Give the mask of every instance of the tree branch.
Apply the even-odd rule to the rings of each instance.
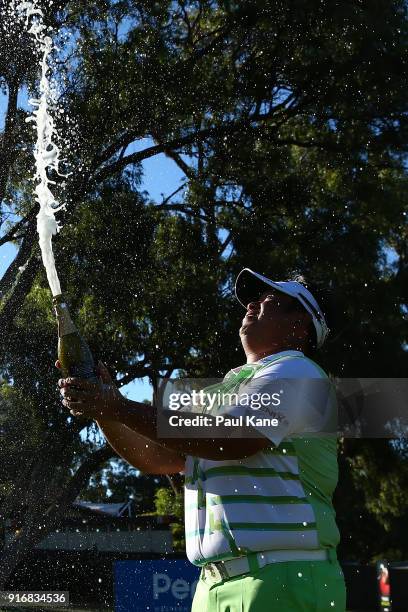
[[[47,513],[51,512],[53,506],[58,507],[58,514],[62,513],[64,508],[73,502],[79,494],[97,468],[111,458],[117,455],[110,445],[106,445],[96,451],[95,451],[89,456],[84,461],[72,477],[62,494],[52,506],[47,511]]]
[[[204,214],[187,207],[186,205],[182,204],[174,204],[168,205],[160,204],[155,206],[155,210],[162,210],[180,212],[184,213],[193,217],[198,218],[204,221],[208,222],[208,217]]]
[[[166,204],[178,193],[185,187],[185,184],[182,184],[174,191],[162,201],[160,205],[161,207],[165,207]]]
[[[121,378],[116,381],[117,386],[121,387],[131,382],[136,378],[141,378],[146,376],[150,376],[152,372],[151,368],[142,365],[146,362],[141,362],[130,366],[127,369],[127,373]]]
[[[219,256],[221,257],[226,248],[230,243],[232,240],[232,231],[230,231],[227,237],[224,241],[220,246],[219,252]]]
[[[37,251],[34,247],[25,262],[22,270],[18,272],[14,282],[0,307],[0,334],[2,341],[2,345],[7,344],[9,334],[13,326],[14,319],[24,301],[26,296],[32,287],[33,281],[40,267],[41,263],[40,257],[37,256]],[[19,257],[19,253],[16,259]]]
[[[0,202],[4,199],[7,185],[10,168],[14,161],[16,155],[14,139],[15,139],[15,123],[17,111],[18,83],[14,81],[9,84],[9,90],[7,110],[3,135],[0,152]]]
[[[94,159],[91,166],[95,172],[101,164],[106,162],[121,149],[128,146],[137,139],[137,135],[133,131],[125,133],[119,137],[116,141],[112,143],[98,155]]]
[[[26,215],[20,220],[5,234],[0,238],[0,246],[12,240],[16,239],[16,233],[28,222],[32,221],[36,215],[37,209],[37,205],[31,209],[27,215]]]
[[[6,271],[0,281],[0,297],[6,298],[7,293],[12,289],[14,283],[17,281],[19,272],[24,272],[23,268],[29,259],[36,244],[36,232],[34,224],[33,222],[29,227],[18,252],[15,258],[11,263]],[[4,303],[0,309],[1,313],[4,306]]]
[[[108,165],[104,166],[93,178],[94,183],[102,181],[113,174],[122,170],[129,164],[135,164],[155,155],[161,153],[169,155],[170,151],[175,154],[174,150],[194,143],[201,142],[211,137],[218,137],[237,132],[243,129],[259,130],[264,127],[264,121],[270,120],[274,114],[268,113],[255,118],[251,116],[239,121],[209,128],[203,129],[197,132],[192,132],[184,136],[159,144],[149,147],[141,151],[136,152],[125,157],[121,160],[117,160]],[[293,144],[303,147],[337,148],[332,145],[333,144],[314,141],[302,141],[290,138],[288,139],[280,139],[278,138],[274,140],[278,146]],[[191,170],[187,164],[183,170],[188,170],[191,175]],[[261,122],[256,125],[250,125],[254,121]],[[176,163],[181,162],[179,157]],[[181,160],[182,164],[186,163]]]
[[[191,179],[195,177],[195,173],[193,168],[192,168],[183,160],[179,154],[175,152],[170,149],[165,149],[164,152],[166,156],[172,159],[187,177]]]

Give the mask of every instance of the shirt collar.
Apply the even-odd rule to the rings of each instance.
[[[296,350],[285,350],[287,351],[282,351],[277,353],[271,354],[253,363],[260,364],[264,364],[282,357],[287,356],[304,356],[303,352]]]
[[[272,354],[271,354],[251,364],[245,364],[232,369],[230,372],[236,374],[246,365],[264,365],[270,361],[274,361],[282,357],[287,356],[304,356],[303,352],[295,350],[287,350]]]

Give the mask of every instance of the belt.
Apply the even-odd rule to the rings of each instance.
[[[313,561],[330,560],[333,556],[328,550],[323,549],[319,550],[287,550],[265,551],[257,553],[253,555],[255,563],[261,568],[269,564],[280,562],[295,561]],[[218,582],[230,578],[243,574],[249,573],[251,570],[248,556],[244,556],[229,560],[215,563],[209,563],[203,566],[203,578]]]

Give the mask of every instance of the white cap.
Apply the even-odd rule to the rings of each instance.
[[[317,347],[321,347],[325,341],[329,331],[324,315],[316,300],[309,290],[302,284],[296,281],[273,281],[260,274],[255,272],[248,268],[244,268],[237,276],[235,287],[235,294],[239,302],[246,308],[248,303],[257,299],[261,293],[262,284],[266,285],[293,297],[297,299],[311,316],[316,330]]]

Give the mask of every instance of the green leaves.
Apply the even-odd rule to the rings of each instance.
[[[106,361],[118,378],[146,375],[156,382],[159,375],[183,372],[192,376],[220,376],[244,360],[237,333],[243,312],[233,298],[234,277],[244,266],[281,280],[297,270],[331,290],[334,314],[330,339],[320,357],[322,365],[338,376],[405,376],[407,364],[405,312],[408,298],[406,141],[407,21],[403,0],[348,4],[305,0],[287,3],[279,0],[169,2],[109,1],[68,2],[51,18],[60,20],[66,45],[58,71],[64,113],[57,121],[66,140],[63,149],[72,171],[61,194],[68,199],[63,228],[55,243],[57,266],[75,319],[96,355]],[[43,271],[22,291],[26,302],[15,315],[13,334],[3,346],[1,364],[15,429],[19,420],[41,438],[47,428],[56,432],[54,440],[67,437],[85,457],[90,452],[60,406],[53,366],[57,335]],[[7,199],[12,201],[12,211],[21,216],[32,207],[30,149],[32,142],[21,110],[16,117],[18,145],[5,141],[3,156],[11,170]],[[143,167],[136,151],[151,155],[154,144],[183,170],[187,187],[161,202],[152,202],[143,190]],[[389,487],[379,490],[376,484],[379,474],[370,455],[342,466],[351,492],[366,491],[362,507],[374,525],[380,524],[380,506],[390,494]],[[21,66],[30,49],[17,32],[13,46],[8,48],[0,77],[6,79],[14,65],[21,82],[36,82],[35,53]],[[398,498],[382,525],[391,528],[399,508],[405,513],[405,507]],[[368,493],[362,478],[351,478],[351,469],[359,464],[372,488]],[[21,448],[31,452],[34,440],[23,438]],[[371,546],[369,530],[357,545]],[[29,222],[18,231],[17,242],[25,236]],[[350,527],[358,541],[358,521]],[[73,458],[63,458],[65,470]],[[377,451],[386,457],[390,447]],[[392,482],[398,484],[397,467]]]

